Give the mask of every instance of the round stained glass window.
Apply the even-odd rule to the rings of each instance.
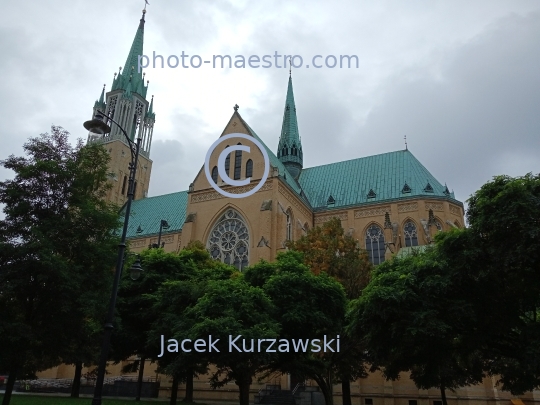
[[[242,217],[235,210],[228,210],[217,222],[214,226],[211,232],[207,243],[207,247],[212,258],[234,266],[240,270],[249,265],[248,257],[249,251],[249,235],[247,227]]]

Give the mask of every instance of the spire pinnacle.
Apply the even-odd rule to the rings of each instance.
[[[106,84],[104,84],[103,87],[99,101],[100,104],[103,104],[104,102],[104,96],[105,92]]]
[[[291,78],[292,74],[292,59],[293,58],[289,57],[289,75]]]

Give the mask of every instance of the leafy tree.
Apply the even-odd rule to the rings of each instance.
[[[426,389],[434,387],[441,389],[442,402],[446,405],[446,390],[481,382],[484,376],[484,364],[479,348],[471,338],[471,333],[477,324],[477,315],[474,306],[463,291],[463,278],[460,269],[448,265],[439,255],[438,250],[434,248],[423,253],[395,259],[382,264],[374,271],[372,280],[360,298],[354,303],[349,316],[353,318],[351,327],[363,335],[374,364],[382,367],[387,379],[397,379],[400,372],[410,371],[412,379],[419,388]]]
[[[84,341],[79,340],[81,333],[88,333],[105,312],[103,306],[109,293],[117,239],[113,231],[118,228],[117,208],[102,200],[109,186],[107,179],[108,154],[100,145],[82,146],[81,141],[73,148],[68,141],[68,133],[61,128],[52,126],[52,132],[29,140],[24,146],[27,157],[11,156],[1,162],[2,166],[15,172],[15,179],[0,182],[0,203],[4,204],[5,219],[0,222],[0,310],[3,314],[0,320],[0,368],[9,368],[10,374],[3,405],[9,404],[14,382],[18,376],[27,376],[65,361],[69,362],[92,361],[93,355],[84,350]]]
[[[368,283],[372,267],[366,251],[360,248],[358,242],[351,235],[346,235],[338,218],[334,218],[320,226],[310,230],[297,241],[290,242],[288,246],[292,249],[303,253],[304,262],[316,275],[324,271],[341,282],[345,289],[348,299],[353,299],[359,297],[363,289]],[[342,330],[341,335],[343,340],[342,350],[335,360],[339,370],[337,374],[342,385],[343,405],[351,405],[350,382],[362,377],[367,377],[364,360],[364,349],[359,339],[349,337],[346,332]]]
[[[328,341],[334,339],[333,350],[337,349],[336,337],[342,329],[346,302],[345,293],[342,286],[325,272],[315,276],[303,262],[302,254],[293,250],[278,255],[275,264],[262,261],[246,270],[245,277],[248,282],[261,285],[276,307],[275,318],[281,325],[280,337],[291,341],[319,339],[323,341],[325,334]],[[303,378],[310,378],[316,381],[324,395],[326,404],[331,405],[333,401],[333,386],[337,372],[336,359],[339,353],[325,352],[292,352],[279,353],[269,365],[267,374],[276,371],[295,374]]]
[[[500,376],[503,389],[511,391],[515,395],[540,387],[540,320],[538,315],[540,310],[540,216],[540,175],[527,174],[521,177],[498,176],[484,185],[468,200],[469,206],[467,214],[469,225],[468,234],[462,236],[470,240],[470,244],[460,251],[468,254],[473,248],[481,252],[481,260],[476,260],[476,270],[469,275],[477,290],[475,297],[481,296],[482,300],[476,302],[479,311],[485,310],[487,306],[492,305],[484,314],[484,321],[478,328],[484,339],[483,346],[490,373]],[[447,255],[455,254],[454,246],[449,245]]]
[[[356,298],[361,295],[362,289],[367,285],[372,267],[366,251],[360,248],[358,242],[351,235],[346,235],[339,219],[334,217],[331,220],[310,230],[298,240],[288,242],[289,248],[303,253],[304,262],[315,275],[325,272],[335,278],[343,284],[349,299]]]
[[[184,271],[184,277],[171,278],[161,284],[156,292],[146,296],[152,304],[155,318],[147,335],[147,346],[155,353],[160,353],[160,342],[157,337],[163,335],[168,337],[179,336],[186,336],[192,326],[190,322],[184,322],[184,314],[187,309],[194,306],[199,298],[205,294],[209,281],[228,280],[235,269],[212,259],[202,243],[195,241],[189,243],[186,248],[179,252],[178,259]],[[192,353],[170,353],[166,352],[162,357],[154,358],[158,363],[158,370],[173,377],[173,384],[170,404],[175,405],[179,382],[186,382],[186,394],[184,401],[193,403],[193,376],[206,373],[208,369],[208,358]]]
[[[209,362],[215,364],[216,369],[211,378],[210,383],[213,388],[221,387],[230,382],[234,381],[239,389],[239,405],[248,405],[250,385],[254,376],[264,370],[271,361],[272,353],[258,352],[256,346],[254,352],[247,352],[243,350],[258,344],[258,339],[265,338],[277,338],[279,333],[279,324],[272,316],[275,311],[273,304],[261,288],[250,286],[240,274],[227,280],[211,281],[207,285],[205,294],[199,298],[194,306],[188,308],[184,313],[184,323],[191,326],[188,334],[184,334],[185,326],[180,325],[173,336],[193,339],[206,338],[211,335],[213,340],[220,339],[216,346],[220,352],[211,351],[200,355]],[[234,337],[242,335],[238,344],[242,351],[229,350],[229,336]],[[247,343],[245,349],[240,342],[243,338]]]

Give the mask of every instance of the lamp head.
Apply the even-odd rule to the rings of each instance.
[[[140,258],[138,256],[137,258],[133,265],[131,266],[130,271],[130,276],[132,280],[136,280],[140,278],[140,276],[143,271],[143,269],[140,262]]]
[[[96,113],[93,119],[88,121],[84,122],[83,126],[90,132],[100,135],[104,135],[110,133],[111,129],[103,120],[104,116],[100,113]]]

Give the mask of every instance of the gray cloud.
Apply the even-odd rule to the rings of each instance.
[[[403,134],[407,134],[411,150],[437,178],[455,190],[457,197],[463,200],[495,174],[519,175],[540,168],[540,85],[538,76],[540,29],[540,5],[534,1],[458,1],[442,3],[415,1],[404,3],[361,3],[351,0],[303,3],[264,0],[258,1],[152,2],[148,9],[145,38],[145,52],[217,54],[264,54],[273,52],[299,54],[305,59],[317,54],[358,54],[360,69],[294,69],[293,80],[306,167],[396,150],[403,148]],[[123,65],[140,17],[140,3],[118,0],[72,1],[68,4],[57,0],[39,3],[23,0],[3,5],[4,18],[0,22],[0,76],[4,82],[0,103],[1,159],[12,153],[19,154],[26,138],[49,130],[51,124],[61,125],[77,137],[87,137],[81,123],[89,118],[103,83],[109,88],[116,67]],[[181,70],[147,69],[151,94],[155,94],[156,124],[151,158],[154,162],[150,196],[186,189],[201,167],[206,149],[226,125],[235,103],[240,104],[242,116],[271,148],[277,148],[288,77],[287,69],[228,70],[204,69]],[[11,176],[0,169],[0,179]]]

